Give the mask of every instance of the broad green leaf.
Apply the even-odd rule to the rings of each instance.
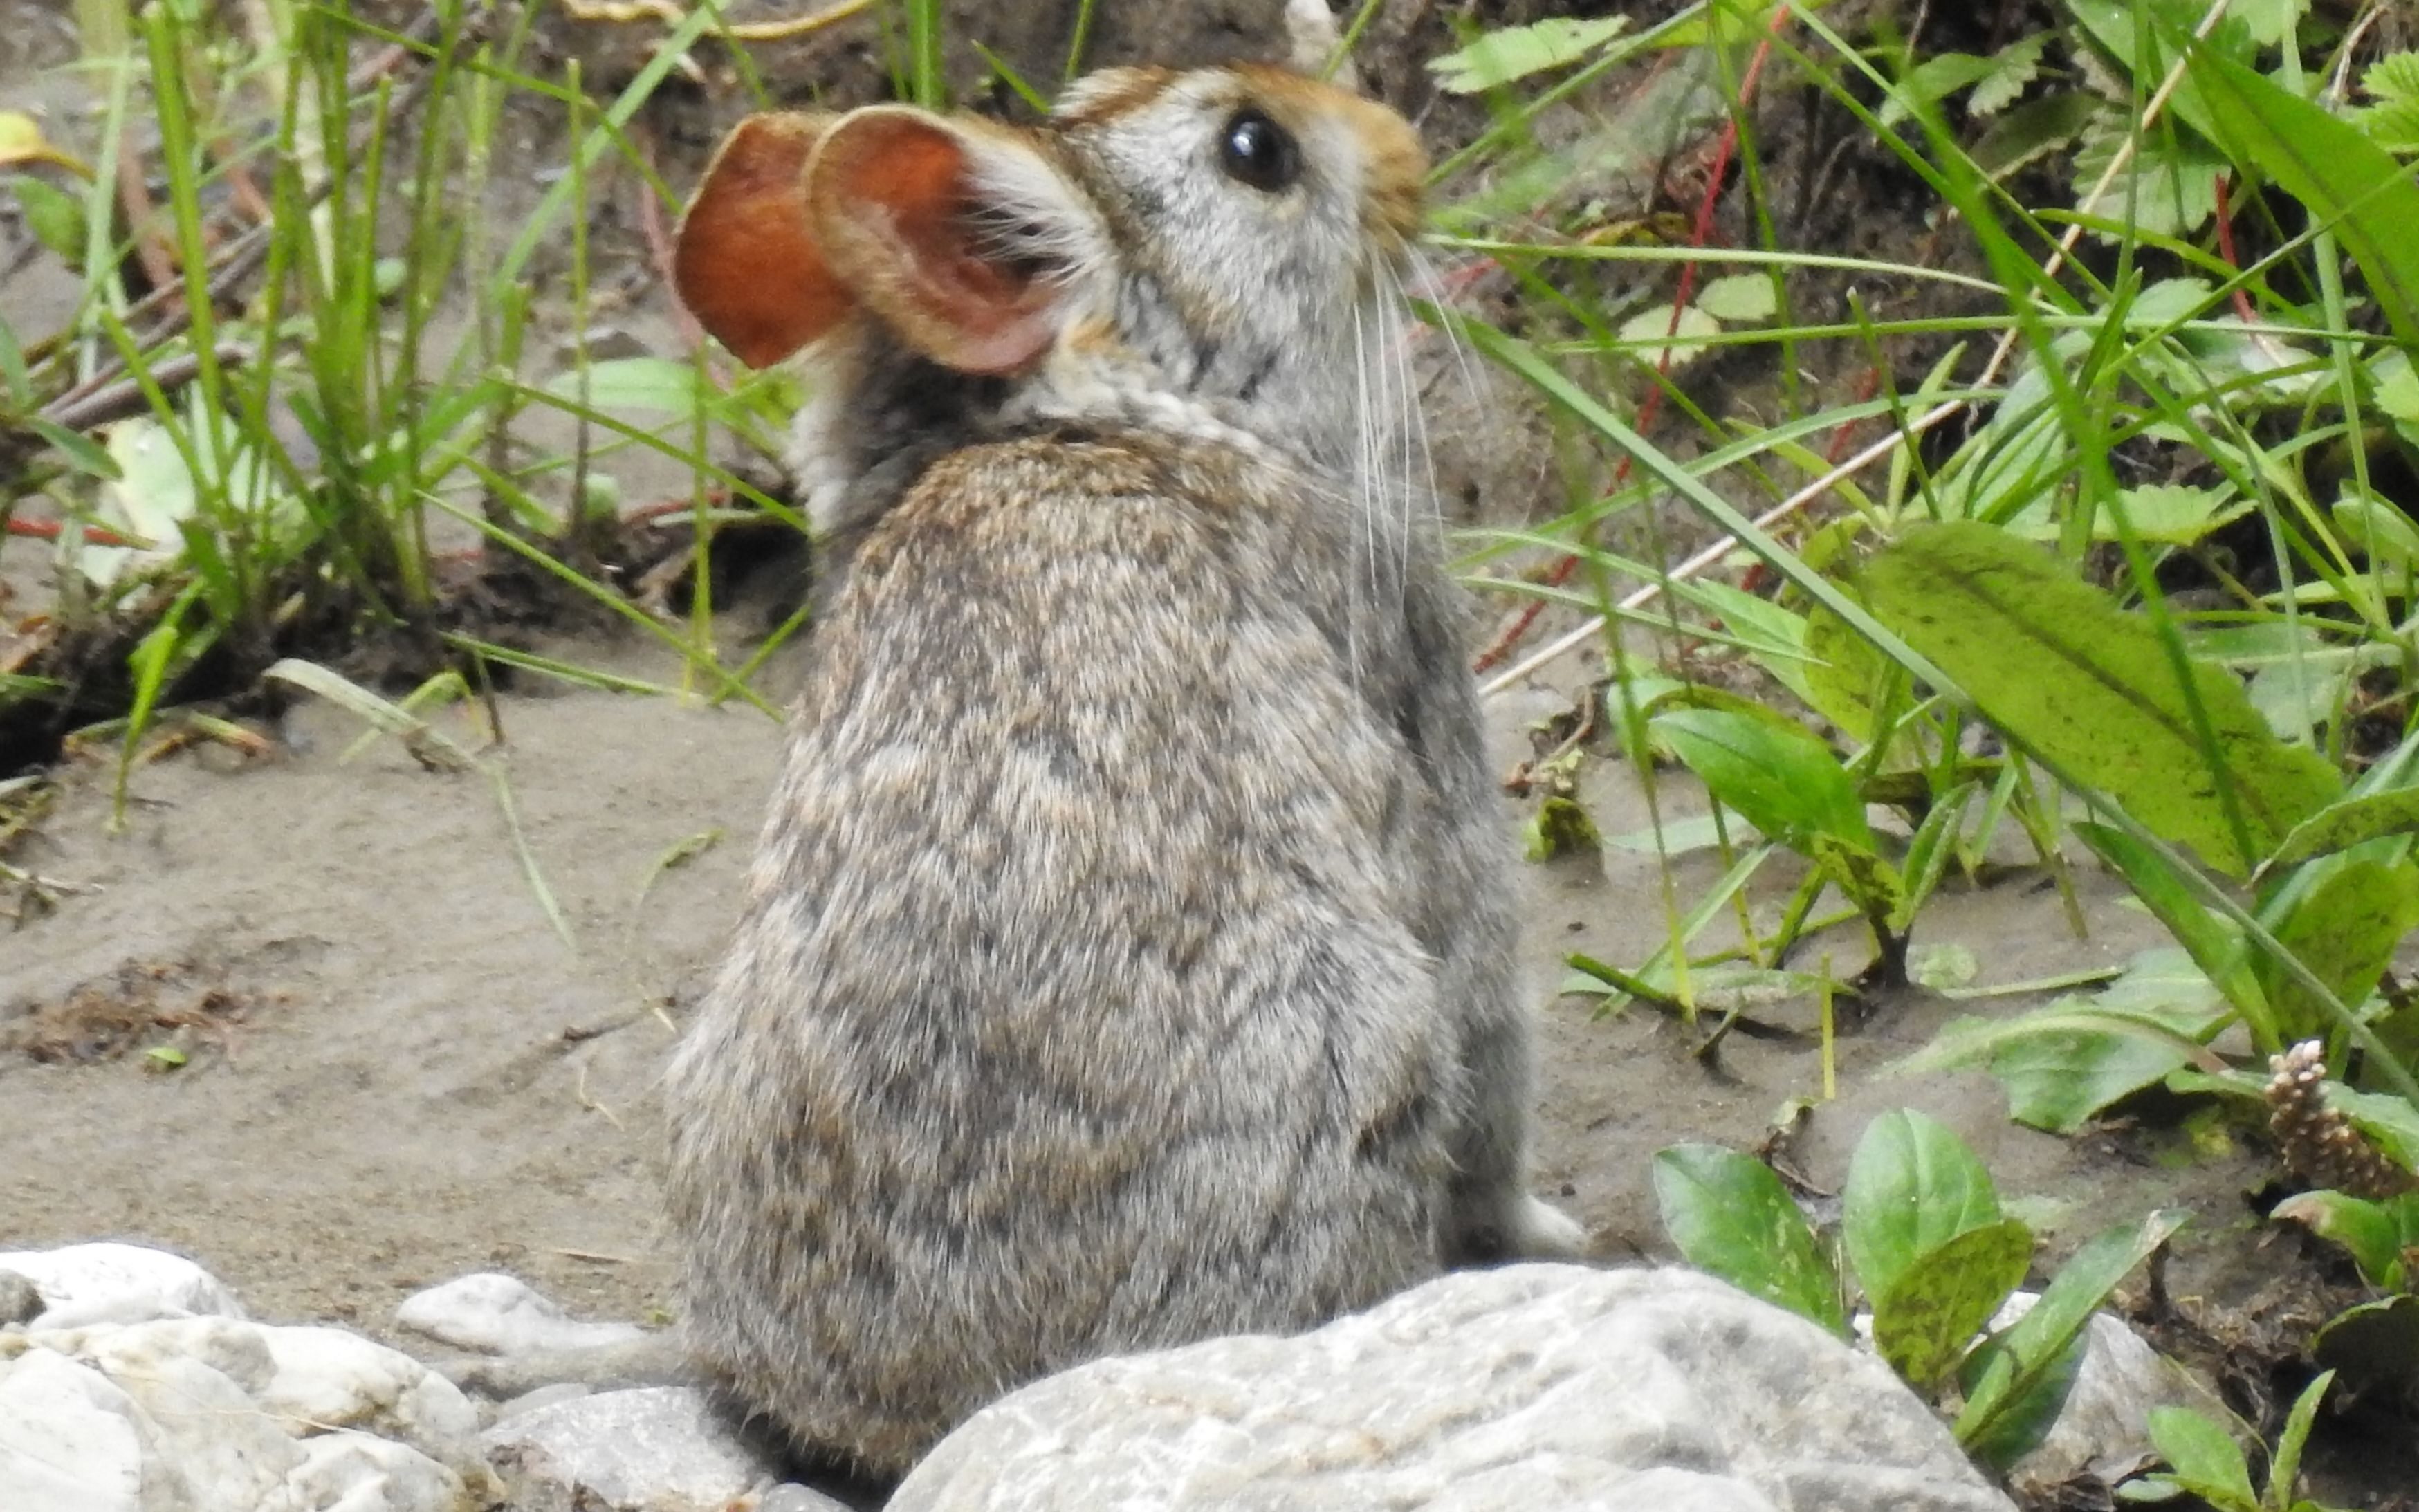
[[[1804,616],[1770,600],[1726,584],[1708,582],[1691,585],[1688,596],[1719,617],[1723,628],[1739,640],[1761,666],[1793,694],[1812,707],[1808,673],[1813,665],[1805,647],[1807,625]]]
[[[2053,1133],[2072,1134],[2114,1103],[2201,1058],[2198,1048],[2231,1014],[2203,974],[2178,949],[2147,950],[2097,996],[2066,996],[2013,1018],[1960,1017],[1943,1027],[1932,1044],[1902,1066],[1964,1064],[1984,1068],[2006,1087],[2014,1120]]]
[[[1666,305],[1644,310],[1624,321],[1615,333],[1618,341],[1633,348],[1628,354],[1640,363],[1663,372],[1676,372],[1702,356],[1708,348],[1699,338],[1718,334],[1722,328],[1716,316],[1691,304],[1675,313]]]
[[[1665,1230],[1687,1262],[1843,1335],[1846,1326],[1836,1275],[1808,1223],[1772,1171],[1760,1162],[1721,1147],[1692,1144],[1666,1148],[1653,1158],[1654,1181]]]
[[[1870,852],[1874,844],[1857,787],[1826,745],[1808,731],[1722,709],[1682,707],[1656,714],[1650,726],[1704,782],[1715,797],[1764,833],[1799,845],[1813,835],[1827,835]]]
[[[1757,271],[1718,277],[1705,283],[1693,301],[1697,307],[1720,321],[1750,324],[1774,318],[1780,307],[1772,275]]]
[[[2026,1373],[2024,1385],[1968,1440],[1960,1435],[1961,1444],[1977,1463],[2002,1473],[2045,1441],[2064,1409],[2088,1350],[2088,1337],[2079,1332],[2041,1368]],[[1965,1356],[1959,1368],[1960,1381],[1969,1398],[1979,1384],[2010,1368],[2011,1352],[2005,1333],[1988,1338]]]
[[[2252,1486],[2244,1455],[2223,1426],[2188,1408],[2164,1406],[2151,1409],[2147,1421],[2151,1442],[2171,1469],[2161,1479],[2202,1498],[2222,1512],[2259,1512],[2260,1504]]]
[[[2362,1275],[2370,1285],[2389,1289],[2401,1289],[2404,1278],[2401,1253],[2405,1236],[2395,1213],[2384,1204],[2333,1191],[2315,1191],[2296,1195],[2276,1205],[2269,1214],[2275,1220],[2299,1224],[2350,1252]]]
[[[2253,164],[2307,207],[2316,220],[2330,225],[2365,273],[2371,293],[2402,342],[2419,341],[2419,192],[2394,156],[2353,126],[2208,47],[2197,43],[2188,53],[2190,77],[2216,124],[2212,134],[2239,159]]]
[[[2362,494],[2349,483],[2331,511],[2334,522],[2345,540],[2371,561],[2404,568],[2419,559],[2419,531],[2398,507],[2383,500]]]
[[[1965,1231],[1916,1257],[1873,1306],[1874,1347],[1908,1383],[1926,1396],[1961,1358],[1980,1330],[2026,1277],[2033,1247],[2033,1234],[2023,1223],[2012,1219]]]
[[[691,363],[654,357],[632,357],[593,363],[586,368],[586,403],[596,409],[650,409],[683,417],[694,417],[702,397],[711,400],[697,368]],[[572,400],[580,396],[581,373],[576,369],[560,374],[547,384],[548,392]]]
[[[1902,1108],[1877,1116],[1857,1143],[1842,1195],[1842,1237],[1853,1273],[1868,1297],[1878,1299],[1889,1293],[1917,1258],[1962,1234],[1999,1223],[2002,1213],[1987,1170],[1950,1129],[1921,1112]]]
[[[2197,13],[2185,13],[2180,6],[2156,0],[2148,13],[2149,51],[2143,54],[2145,11],[2139,0],[2067,0],[2067,6],[2092,41],[2115,60],[2147,96],[2172,65],[2172,38],[2162,30],[2188,32]],[[2189,89],[2177,91],[2168,99],[2171,113],[2206,139],[2217,140],[2208,102]]]
[[[87,224],[83,200],[31,176],[19,176],[10,182],[26,227],[46,249],[72,267],[80,267],[85,249]]]
[[[1875,720],[1904,677],[1902,670],[1826,608],[1814,606],[1806,619],[1805,649],[1815,659],[1804,665],[1801,672],[1808,704],[1855,740],[1868,744],[1878,735]]]
[[[1944,1026],[1934,1043],[1943,1055],[1956,1052],[1966,1040],[1986,1038],[1974,1032],[2007,1026],[2004,1039],[1973,1047],[1977,1058],[2006,1089],[2013,1121],[2061,1135],[2077,1133],[2106,1108],[2191,1063],[2194,1054],[2180,1035],[2160,1034],[2149,1026],[2103,1015],[2074,1012],[2074,1006],[2088,1000],[2062,998],[2013,1023],[1964,1016]]]
[[[2407,1292],[2388,1299],[2350,1308],[2322,1326],[2312,1342],[2310,1353],[2319,1365],[2338,1371],[2350,1389],[2378,1391],[2391,1397],[2394,1394],[2419,1391],[2419,1295]]]
[[[1437,76],[1438,87],[1453,94],[1485,93],[1533,73],[1576,63],[1621,33],[1629,24],[1627,16],[1616,15],[1592,20],[1557,18],[1487,33],[1463,48],[1431,60],[1427,67]]]
[[[1993,721],[2032,744],[2079,780],[2112,795],[2153,833],[2190,845],[2213,866],[2240,877],[2295,825],[2340,795],[2342,779],[2322,758],[2279,741],[2247,702],[2237,681],[2220,670],[2191,663],[2195,689],[2217,747],[2206,754],[2165,645],[2144,618],[2124,612],[2042,551],[1997,529],[1966,520],[1914,527],[1868,566],[1862,586],[1873,614],[1955,680]],[[2207,757],[2212,754],[2227,767],[2247,845],[2238,843]]]
[[[2088,1241],[2064,1266],[2024,1317],[1994,1339],[1992,1350],[1967,1384],[1966,1402],[1955,1424],[1956,1438],[1970,1453],[1982,1454],[1987,1463],[2003,1470],[2012,1460],[2005,1453],[2030,1446],[2012,1443],[1999,1431],[2034,1391],[2059,1370],[2072,1345],[2112,1289],[2181,1227],[2190,1215],[2182,1210],[2160,1210],[2136,1224],[2117,1227]]]
[[[2338,856],[2312,864],[2326,870],[2306,887],[2298,886],[2310,875],[2306,871],[2292,880],[2288,910],[2281,919],[2262,918],[2280,943],[2312,969],[2338,997],[2356,1007],[2375,990],[2397,946],[2419,923],[2419,871],[2407,861],[2387,863],[2363,857]],[[2278,1035],[2288,1042],[2324,1033],[2332,1022],[2319,1004],[2281,972],[2264,951],[2249,958],[2273,1010]]]

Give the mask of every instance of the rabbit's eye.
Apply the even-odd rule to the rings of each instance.
[[[1288,187],[1299,178],[1302,166],[1299,147],[1289,132],[1257,109],[1247,108],[1238,112],[1225,124],[1220,145],[1221,167],[1231,178],[1255,189],[1272,194]]]

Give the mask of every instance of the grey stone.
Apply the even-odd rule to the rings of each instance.
[[[592,1387],[578,1381],[561,1381],[536,1388],[498,1405],[490,1421],[490,1426],[530,1412],[591,1395]]]
[[[1529,1265],[1448,1275],[1298,1338],[1236,1337],[1088,1365],[1027,1387],[987,1409],[945,1440],[901,1485],[890,1512],[1211,1509],[1408,1506],[1459,1512],[1655,1508],[1655,1512],[2007,1512],[2012,1505],[1966,1461],[1942,1423],[1878,1362],[1804,1319],[1693,1272]]]
[[[45,1304],[39,1289],[30,1279],[16,1272],[0,1270],[0,1328],[29,1321],[44,1309]]]
[[[2206,1414],[2244,1439],[2249,1435],[2216,1394],[2182,1365],[2162,1355],[2124,1320],[2103,1312],[2090,1319],[2082,1364],[2062,1409],[2042,1443],[2010,1469],[2011,1489],[2028,1502],[2047,1502],[2053,1490],[2088,1475],[2110,1487],[2143,1470],[2159,1458],[2147,1431],[2149,1412],[2163,1406],[2187,1407]],[[2019,1292],[1992,1321],[1995,1329],[2013,1323],[2037,1298]]]
[[[504,1487],[512,1512],[718,1512],[771,1490],[777,1477],[731,1434],[701,1393],[690,1388],[658,1387],[594,1394],[544,1407],[500,1422],[481,1437],[486,1460]]]

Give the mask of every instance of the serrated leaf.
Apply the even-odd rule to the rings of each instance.
[[[1935,54],[1911,69],[1894,85],[1879,109],[1878,120],[1887,127],[1909,118],[1917,106],[1934,104],[1949,96],[1993,75],[1995,60],[1969,54],[1952,52]]]
[[[1986,1323],[2026,1277],[2033,1247],[2033,1235],[2025,1224],[2012,1219],[1962,1232],[1913,1259],[1873,1308],[1874,1347],[1909,1384],[1925,1394],[1950,1370]]]
[[[2098,220],[2130,224],[2143,233],[2162,237],[2184,237],[2197,230],[2216,210],[2216,178],[2233,168],[2225,156],[2189,133],[2149,133],[2134,138],[2134,157],[2086,212]],[[2123,124],[2111,120],[2086,133],[2075,153],[2072,179],[2079,208],[2130,136]],[[2116,239],[2114,231],[2095,230],[2104,239]]]
[[[1993,70],[1978,83],[1967,101],[1968,112],[1978,117],[1992,116],[2011,106],[2040,75],[2042,54],[2053,33],[2045,29],[2033,32],[2009,44],[1992,57]]]
[[[1986,1169],[1951,1130],[1923,1113],[1903,1108],[1878,1116],[1858,1141],[1842,1193],[1842,1237],[1852,1272],[1869,1298],[1888,1295],[1918,1257],[1964,1233],[1998,1224],[2002,1211]]]
[[[1536,72],[1565,66],[1580,60],[1623,32],[1630,23],[1627,16],[1615,15],[1591,20],[1555,18],[1492,32],[1454,52],[1429,61],[1428,68],[1437,77],[1438,87],[1451,93],[1472,94],[1494,89]]]
[[[2103,102],[2086,91],[2069,90],[2051,94],[2018,106],[1997,118],[1974,147],[1972,155],[1977,165],[1990,179],[2002,179],[2031,163],[2073,143],[2103,111]]]
[[[1634,360],[1661,371],[1675,372],[1704,354],[1706,347],[1692,341],[1686,345],[1677,344],[1673,338],[1702,338],[1718,334],[1723,327],[1715,316],[1694,304],[1679,309],[1676,319],[1671,307],[1658,305],[1633,316],[1619,326],[1616,339],[1632,348],[1628,353]]]
[[[1653,1160],[1654,1182],[1666,1232],[1687,1263],[1733,1283],[1752,1294],[1810,1319],[1838,1335],[1846,1332],[1837,1277],[1806,1220],[1772,1171],[1758,1161],[1721,1147],[1690,1144],[1659,1150]]]
[[[2382,55],[2364,72],[2360,86],[2373,103],[2351,114],[2350,119],[2376,144],[2393,153],[2419,152],[2419,53],[2405,51]]]
[[[2124,612],[2046,553],[1995,528],[1969,520],[1915,526],[1868,565],[1861,587],[1874,615],[1952,677],[1994,723],[2033,745],[2087,784],[2107,794],[2156,834],[2189,846],[2228,875],[2242,876],[2297,824],[2341,795],[2342,779],[2321,757],[2281,742],[2254,710],[2232,675],[2203,664],[2189,664],[2198,700],[2227,773],[2244,833],[2238,839],[2165,645],[2143,617]]]

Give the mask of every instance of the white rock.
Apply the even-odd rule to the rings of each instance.
[[[282,1424],[259,1411],[246,1387],[270,1378],[270,1357],[254,1326],[238,1319],[207,1318],[34,1334],[28,1341],[50,1348],[68,1347],[135,1402],[155,1427],[159,1459],[180,1474],[191,1489],[190,1505],[199,1512],[257,1512],[302,1456]]]
[[[686,1388],[644,1388],[599,1393],[530,1412],[495,1425],[483,1438],[488,1463],[506,1487],[514,1512],[721,1512],[734,1502],[750,1501],[772,1489],[776,1477],[730,1433],[700,1392]]]
[[[477,1410],[451,1381],[408,1355],[341,1329],[322,1327],[264,1327],[258,1331],[274,1364],[273,1375],[254,1392],[263,1409],[284,1419],[290,1432],[307,1434],[330,1428],[362,1429],[401,1443],[456,1473],[479,1480],[483,1464],[476,1442],[479,1427]]]
[[[979,1413],[941,1443],[898,1489],[888,1512],[931,1512],[1410,1506],[1460,1512],[1653,1508],[1655,1512],[1772,1512],[1772,1508],[1892,1508],[1896,1512],[2006,1512],[2011,1505],[1965,1459],[1940,1421],[1877,1361],[1802,1319],[1693,1272],[1531,1265],[1449,1275],[1299,1338],[1236,1337],[1089,1365],[1027,1387]]]
[[[96,1370],[50,1349],[34,1348],[0,1363],[0,1506],[14,1512],[188,1512],[196,1505],[185,1479],[162,1460],[155,1427],[131,1397]]]
[[[515,1277],[499,1273],[472,1273],[414,1294],[400,1305],[396,1317],[402,1325],[459,1348],[501,1354],[574,1349],[622,1342],[639,1336],[644,1331],[627,1323],[586,1323],[570,1319],[561,1307]]]
[[[303,1443],[301,1462],[287,1473],[276,1512],[467,1512],[474,1504],[461,1477],[442,1464],[404,1444],[357,1431],[340,1430],[316,1436]]]
[[[0,1252],[0,1271],[16,1273],[32,1282],[43,1299],[44,1310],[28,1321],[31,1328],[52,1330],[108,1322],[135,1322],[199,1315],[245,1316],[234,1295],[216,1278],[192,1261],[162,1250],[122,1243],[96,1242],[45,1251]]]

